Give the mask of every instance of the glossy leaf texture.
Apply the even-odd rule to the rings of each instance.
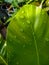
[[[40,6],[38,7],[35,6],[30,4],[31,5],[26,5],[21,8],[16,15],[11,18],[10,23],[8,27],[7,41],[8,47],[8,65],[49,65],[49,19],[48,21],[49,18],[47,14]]]

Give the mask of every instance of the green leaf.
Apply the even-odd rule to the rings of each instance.
[[[39,7],[37,7],[33,5],[26,5],[22,7],[16,15],[12,17],[11,21],[8,28],[8,34],[6,35],[8,35],[7,39],[8,47],[8,61],[9,65],[49,65],[49,23],[48,18],[49,20],[47,13],[43,10],[42,9],[39,5]]]

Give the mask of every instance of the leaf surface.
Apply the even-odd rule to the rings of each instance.
[[[49,65],[49,24],[48,17],[47,13],[43,10],[42,9],[42,8],[34,6],[35,5],[26,5],[22,7],[18,13],[14,16],[12,18],[8,28],[8,34],[6,35],[8,35],[7,39],[8,47],[8,61],[9,65]]]

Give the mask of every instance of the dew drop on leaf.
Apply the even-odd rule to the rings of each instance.
[[[32,43],[29,44],[32,45]]]
[[[21,28],[20,31],[21,32],[25,31]]]
[[[30,21],[28,20],[27,19],[27,23],[30,24]]]
[[[25,44],[24,43],[23,48],[25,48]]]
[[[11,38],[10,41],[11,42],[12,42]]]
[[[24,55],[26,55],[26,52],[24,52]]]
[[[34,32],[31,34],[34,35]]]
[[[13,37],[16,39],[16,36]]]
[[[18,43],[20,43],[20,40],[17,40]]]
[[[22,11],[22,14],[24,14],[24,11]]]
[[[24,19],[25,18],[22,14],[20,17],[20,18]]]
[[[25,24],[23,21],[23,26]]]
[[[49,40],[49,38],[44,39],[48,42]]]
[[[23,39],[25,39],[25,36],[23,36]]]
[[[19,62],[17,60],[16,65],[19,65]]]

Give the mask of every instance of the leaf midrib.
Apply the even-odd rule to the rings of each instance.
[[[33,31],[34,40],[35,46],[37,57],[37,64],[40,65],[39,59],[39,55],[38,48],[36,40],[35,33]]]

